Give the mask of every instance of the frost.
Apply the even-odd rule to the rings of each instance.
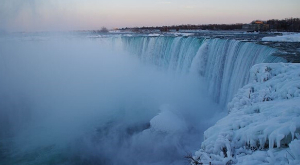
[[[238,164],[300,164],[300,142],[299,138],[300,128],[300,64],[289,64],[277,63],[275,64],[258,64],[253,66],[250,71],[250,79],[248,84],[239,90],[232,100],[228,105],[229,114],[214,125],[204,132],[204,140],[200,150],[196,152],[194,158],[202,158],[201,162],[206,163],[212,162],[223,164],[228,163],[228,160]],[[203,154],[210,158],[203,160]]]

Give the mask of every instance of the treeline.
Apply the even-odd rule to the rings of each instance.
[[[279,31],[300,31],[300,18],[287,18],[282,20],[274,19],[272,19],[265,22],[268,24],[269,24],[271,30],[272,29]]]
[[[142,27],[128,28],[128,27],[120,29],[121,30],[130,30],[136,32],[147,31],[151,31],[158,30],[162,32],[172,31],[187,30],[241,30],[248,26],[246,25],[255,25],[258,20],[257,20],[247,24],[238,23],[236,24],[215,24],[195,25],[188,24],[186,25],[174,25],[170,26]],[[277,19],[273,19],[265,21],[258,21],[268,26],[265,26],[264,31],[288,31],[299,32],[300,30],[300,18],[287,18],[281,20]]]
[[[123,30],[127,30],[129,29],[136,32],[141,31],[149,30],[151,31],[155,30],[159,30],[163,32],[171,31],[188,30],[200,30],[198,29],[205,30],[229,30],[242,29],[243,24],[217,24],[199,25],[192,25],[189,24],[185,25],[181,25],[163,26],[149,27],[145,27],[125,28],[120,29]]]

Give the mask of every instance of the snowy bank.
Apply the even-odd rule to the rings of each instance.
[[[238,91],[232,101],[228,104],[229,114],[214,125],[204,132],[204,140],[199,151],[197,151],[193,157],[193,164],[200,162],[206,164],[212,163],[213,164],[288,164],[300,164],[300,80],[300,64],[267,63],[269,64],[258,64],[253,66],[250,71],[251,77],[249,83]]]
[[[266,37],[262,38],[262,41],[275,42],[300,42],[300,33],[297,33],[293,34],[289,34],[280,36],[270,37]]]

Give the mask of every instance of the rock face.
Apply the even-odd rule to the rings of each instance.
[[[200,150],[196,152],[192,163],[200,163],[225,164],[229,163],[246,164],[300,164],[300,158],[300,101],[300,64],[285,64],[281,63],[271,64],[261,64],[253,65],[250,72],[250,80],[248,84],[239,90],[230,103],[228,104],[229,114],[204,132],[204,140]]]

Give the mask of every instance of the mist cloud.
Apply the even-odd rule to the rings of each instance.
[[[120,40],[108,38],[90,39],[79,37],[24,36],[20,38],[0,40],[1,61],[0,70],[0,133],[0,139],[10,139],[11,143],[0,142],[7,152],[1,153],[8,164],[13,164],[13,160],[19,160],[29,163],[43,164],[51,160],[57,161],[57,163],[83,164],[147,164],[156,163],[160,164],[181,163],[185,161],[183,157],[187,152],[197,148],[200,144],[193,144],[198,138],[201,142],[202,132],[215,120],[210,120],[218,108],[206,95],[205,83],[197,77],[165,72],[153,66],[144,65],[135,57],[121,51],[111,51],[112,44],[115,50],[119,50]],[[33,155],[25,160],[26,155]]]
[[[22,13],[28,14],[30,17],[34,14],[38,14],[36,13],[36,9],[37,1],[35,0],[2,0],[0,6],[0,23],[1,21],[0,29],[8,31],[11,31],[11,25],[14,24],[17,19],[20,19]]]

